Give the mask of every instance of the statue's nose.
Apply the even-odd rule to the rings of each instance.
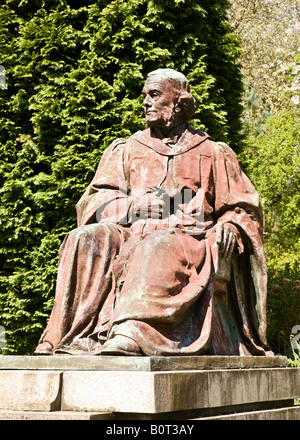
[[[150,96],[146,95],[143,102],[143,106],[147,108],[151,106],[150,99],[149,101],[149,97]]]

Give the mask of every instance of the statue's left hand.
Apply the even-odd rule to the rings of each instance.
[[[216,242],[219,248],[219,251],[224,258],[230,257],[235,248],[238,244],[239,238],[239,232],[237,228],[233,224],[229,223],[224,223],[220,222],[215,225],[216,233]]]

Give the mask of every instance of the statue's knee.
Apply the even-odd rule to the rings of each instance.
[[[174,232],[173,230],[159,230],[161,231],[156,231],[151,233],[150,235],[146,237],[143,244],[153,250],[153,248],[159,248],[159,247],[167,245],[173,242]]]
[[[99,226],[98,225],[94,225],[93,224],[89,225],[84,225],[80,227],[74,229],[68,232],[67,237],[76,241],[84,239],[89,239],[95,236],[95,226]]]

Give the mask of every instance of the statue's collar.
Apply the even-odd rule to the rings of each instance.
[[[184,153],[197,146],[209,138],[209,135],[204,132],[200,130],[196,130],[189,125],[187,125],[186,129],[182,134],[177,143],[172,145],[171,143],[162,140],[155,136],[152,130],[149,128],[143,131],[140,131],[131,136],[131,138],[148,147],[154,150],[158,153],[162,155],[171,156],[179,155]]]

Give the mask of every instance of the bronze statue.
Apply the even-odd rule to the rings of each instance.
[[[55,302],[47,327],[34,354],[147,355],[273,355],[266,341],[266,267],[262,243],[262,213],[257,192],[240,168],[235,153],[225,144],[212,141],[208,134],[193,128],[186,123],[195,113],[195,100],[190,94],[188,81],[184,75],[171,69],[159,69],[149,74],[143,89],[146,129],[134,134],[128,139],[118,139],[105,151],[94,178],[77,205],[78,227],[67,234],[61,246]]]

